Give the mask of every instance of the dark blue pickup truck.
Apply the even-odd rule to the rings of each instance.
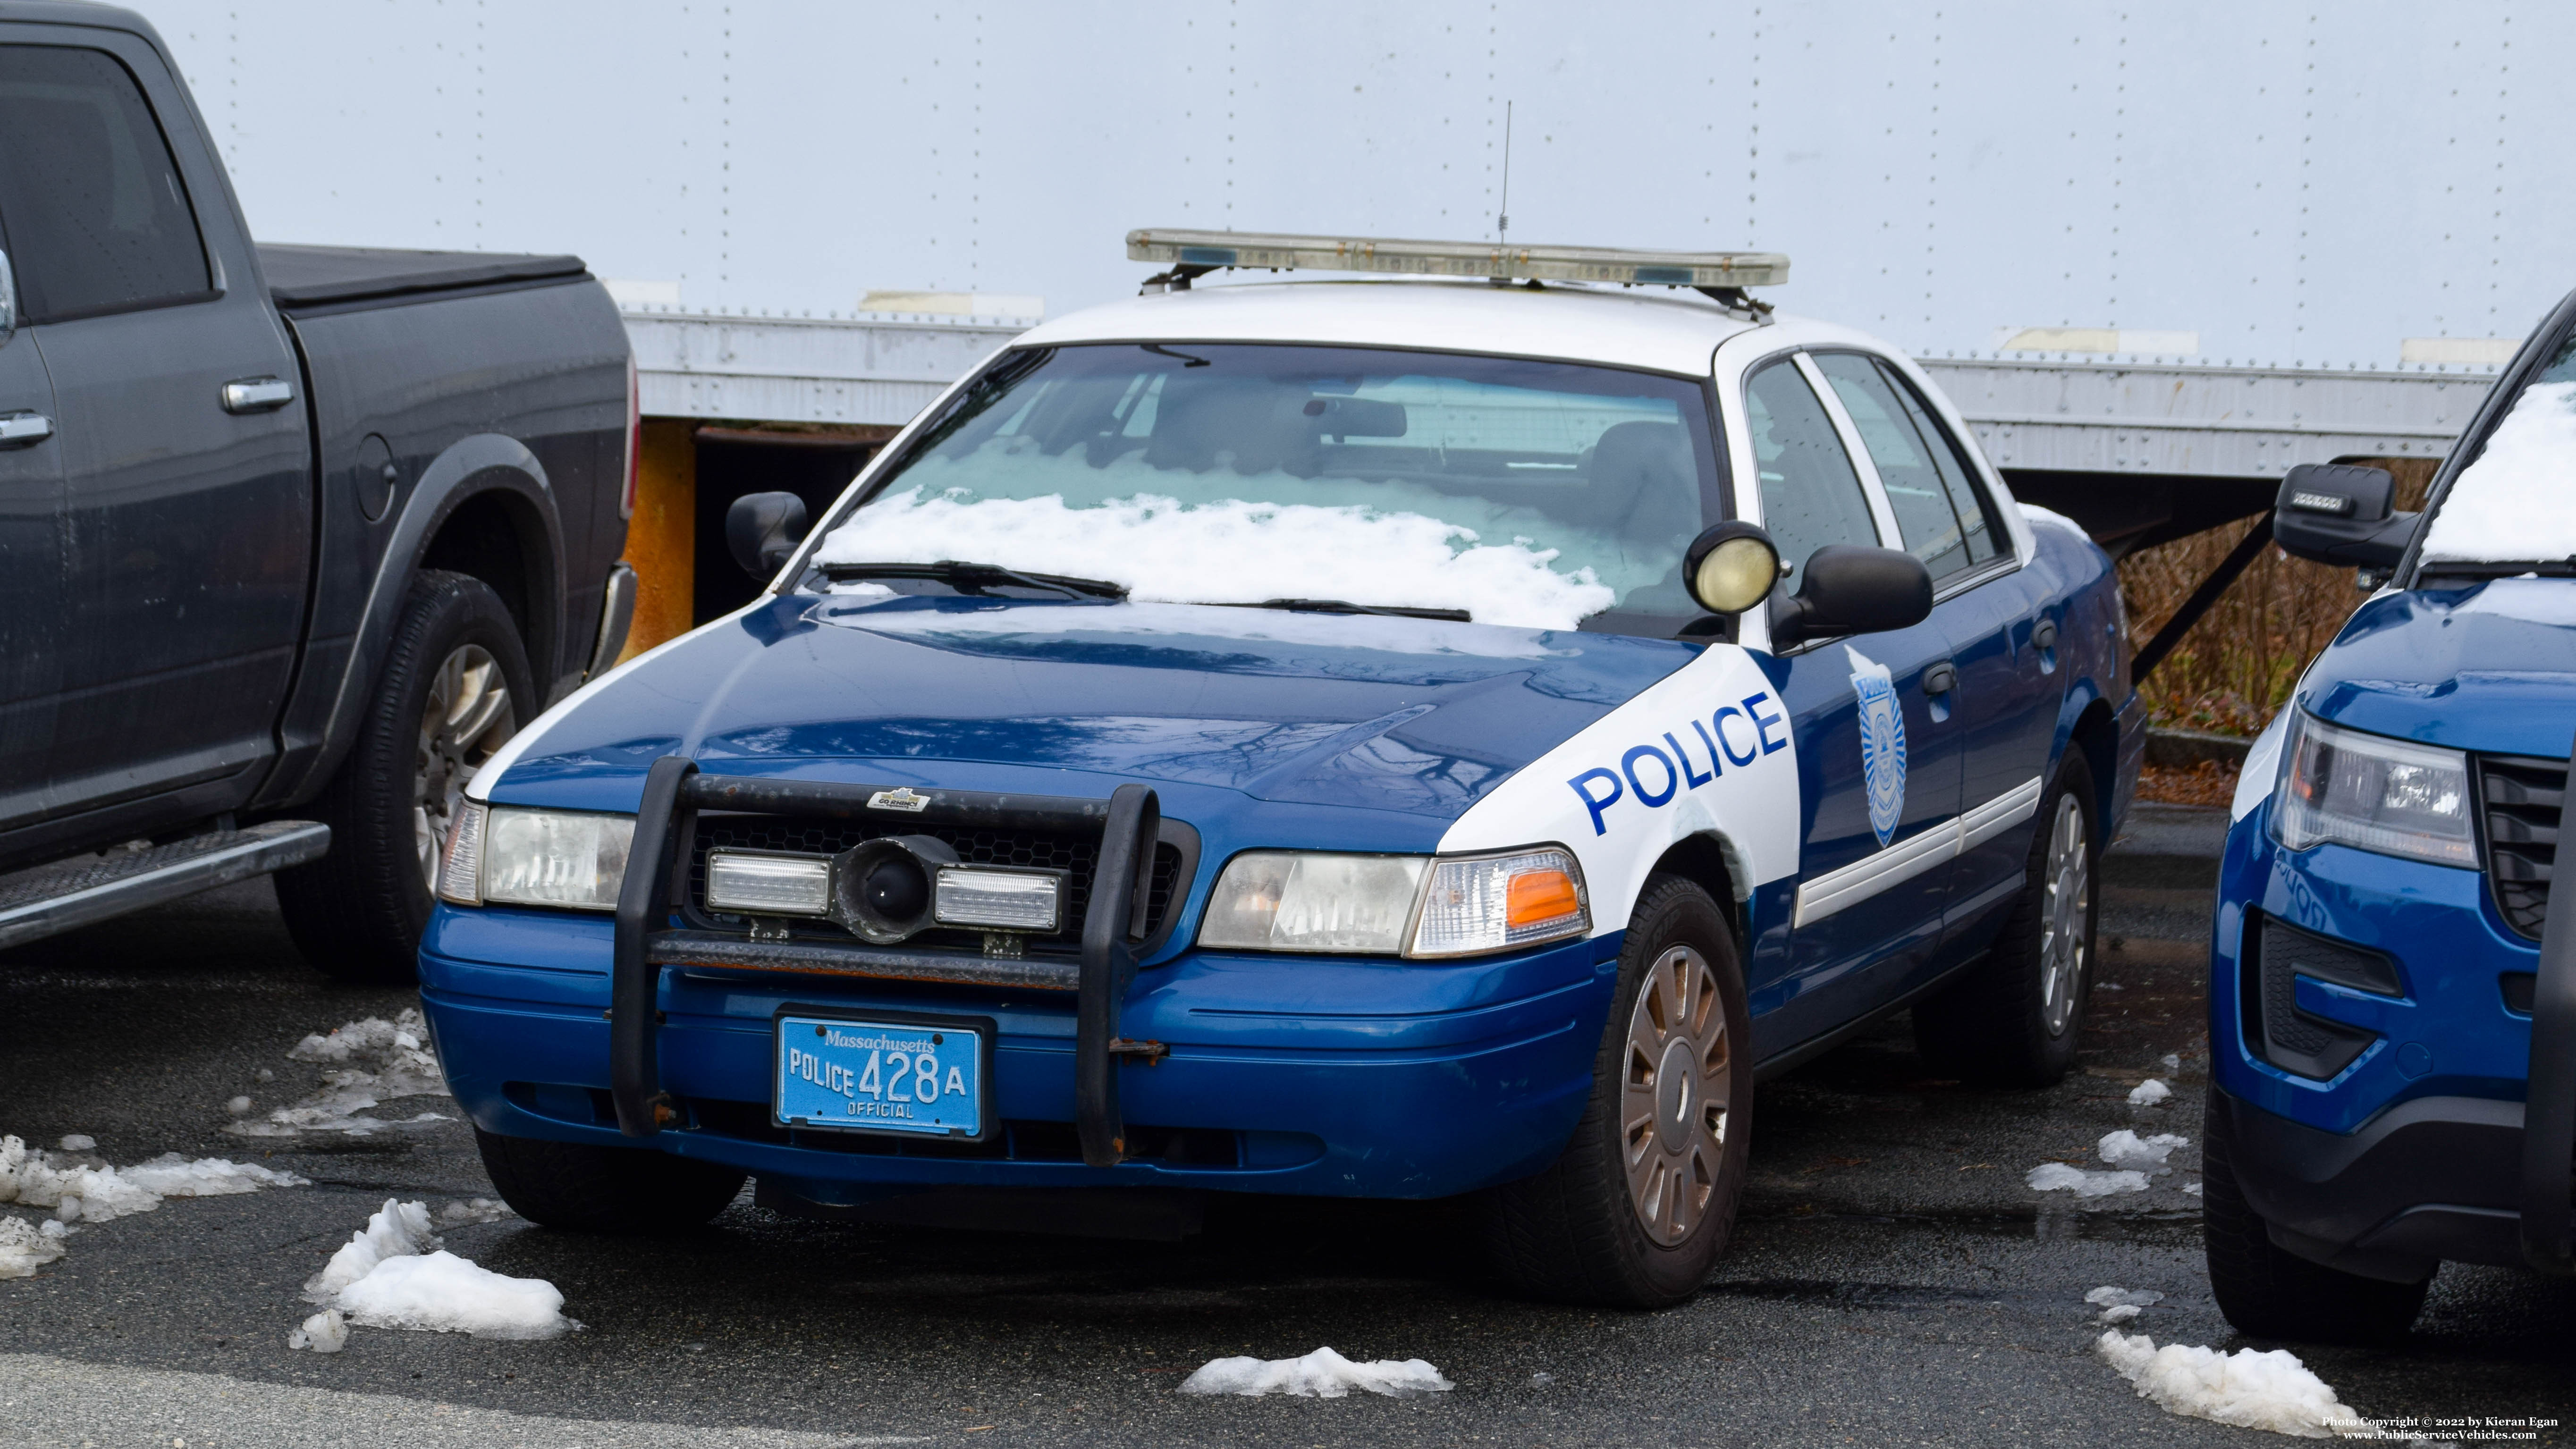
[[[633,579],[618,566],[630,504],[635,400],[629,350],[613,304],[577,258],[254,246],[216,152],[160,39],[137,15],[88,4],[0,3],[0,569],[0,872],[0,947],[270,869],[297,939],[317,967],[350,978],[406,980],[430,904],[426,869],[462,786],[507,736],[621,648]]]

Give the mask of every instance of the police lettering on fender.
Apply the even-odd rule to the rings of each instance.
[[[1755,763],[1761,756],[1788,748],[1784,717],[1767,691],[1748,696],[1738,705],[1720,705],[1704,723],[1696,717],[1687,722],[1709,767],[1704,771],[1696,768],[1690,751],[1672,731],[1663,732],[1660,745],[1649,743],[1632,746],[1620,756],[1618,771],[1598,767],[1584,771],[1567,782],[1588,808],[1594,835],[1607,833],[1603,814],[1625,794],[1651,809],[1667,806],[1682,787],[1694,790],[1723,775],[1728,764],[1741,767]],[[1641,762],[1649,762],[1646,774],[1657,782],[1650,785],[1638,773]],[[1608,791],[1598,795],[1587,787],[1597,782]],[[1738,724],[1736,737],[1729,734],[1729,722]],[[1739,755],[1737,735],[1745,746]]]

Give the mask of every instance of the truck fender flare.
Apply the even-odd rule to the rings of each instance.
[[[329,777],[350,749],[424,553],[437,532],[462,503],[484,494],[505,494],[519,513],[532,515],[543,531],[543,546],[527,588],[530,661],[542,690],[554,683],[563,632],[562,610],[565,546],[559,513],[542,463],[522,442],[502,434],[473,434],[452,444],[425,468],[401,512],[369,591],[351,653],[322,732],[323,745],[297,788],[297,794]],[[545,702],[536,699],[523,711],[531,722]]]

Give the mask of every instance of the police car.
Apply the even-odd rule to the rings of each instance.
[[[2576,705],[2576,520],[2566,482],[2576,464],[2576,295],[2536,329],[2442,467],[2423,515],[2394,511],[2391,475],[2375,468],[2319,465],[2292,470],[2276,500],[2274,535],[2294,555],[2357,568],[2381,586],[2306,671],[2287,707],[2252,749],[2235,799],[2220,881],[2211,988],[2213,1077],[2206,1134],[2205,1230],[2212,1289],[2229,1319],[2250,1333],[2333,1340],[2390,1338],[2408,1328],[2444,1260],[2576,1272],[2570,1161],[2576,1154],[2576,928],[2549,907]]]
[[[1921,370],[1860,332],[1775,314],[1744,289],[1785,279],[1785,257],[1157,232],[1130,234],[1129,256],[1164,266],[1141,296],[1039,326],[959,383],[892,442],[811,532],[786,494],[742,499],[728,523],[738,553],[770,583],[755,603],[608,674],[539,719],[478,774],[444,855],[420,980],[442,1059],[502,1195],[540,1224],[629,1230],[708,1219],[752,1176],[781,1210],[954,1224],[1037,1203],[1047,1216],[1157,1214],[1209,1191],[1414,1198],[1481,1193],[1500,1269],[1528,1293],[1644,1307],[1693,1294],[1730,1233],[1759,1083],[1906,1006],[1943,1075],[2038,1085],[2067,1071],[2089,986],[2095,857],[2126,807],[2143,741],[2110,565],[2070,523],[2016,505]],[[1221,267],[1363,273],[1355,280],[1191,286]]]

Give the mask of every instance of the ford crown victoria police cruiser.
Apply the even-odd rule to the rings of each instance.
[[[421,983],[444,1063],[504,1197],[535,1222],[623,1229],[704,1220],[756,1174],[764,1200],[797,1211],[925,1215],[1032,1189],[1105,1189],[1140,1213],[1175,1189],[1417,1198],[1482,1193],[1502,1269],[1530,1293],[1647,1306],[1694,1293],[1732,1227],[1758,1080],[1907,1005],[1945,1075],[2042,1084],[2067,1070],[2088,986],[2093,860],[2127,803],[2142,739],[2107,559],[2068,524],[2018,509],[1920,370],[1861,333],[1773,314],[1741,289],[1782,279],[1785,258],[1159,233],[1131,235],[1130,256],[1167,264],[1142,297],[1042,325],[959,384],[891,444],[812,533],[780,494],[738,504],[732,541],[771,583],[755,604],[629,664],[551,710],[478,775],[445,857]],[[1415,273],[1402,279],[1190,287],[1226,265]]]
[[[2294,554],[2362,569],[2386,582],[2312,664],[2245,766],[2223,860],[2214,943],[2205,1226],[2212,1289],[2229,1319],[2250,1333],[2334,1340],[2384,1338],[2406,1330],[2443,1260],[2576,1271],[2570,1156],[2576,1156],[2576,930],[2552,903],[2552,881],[2576,712],[2576,519],[2567,482],[2576,465],[2576,295],[2536,330],[2442,467],[2423,515],[2394,512],[2391,476],[2374,468],[2293,469],[2275,508],[2275,536]]]

